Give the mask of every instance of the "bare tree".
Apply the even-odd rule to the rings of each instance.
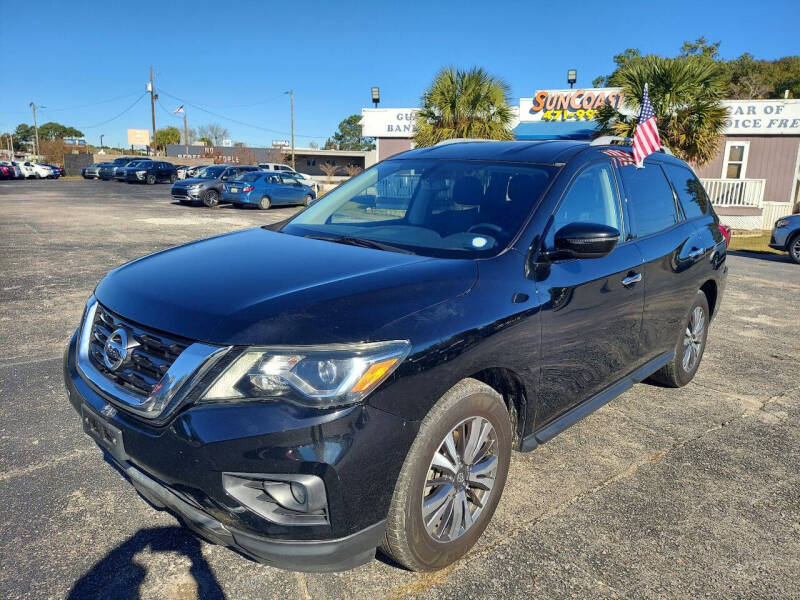
[[[214,145],[220,145],[224,139],[229,138],[229,131],[224,127],[216,123],[210,123],[212,124],[203,125],[198,128],[198,133],[201,138],[204,137],[211,139]]]
[[[338,172],[340,167],[334,164],[333,162],[328,161],[319,165],[320,169],[324,172],[327,177],[328,184],[332,182],[332,177]]]
[[[353,164],[349,164],[345,169],[349,177],[353,177],[357,175],[364,170],[360,166]]]
[[[253,165],[257,164],[258,160],[255,154],[252,149],[246,148],[242,148],[237,151],[236,155],[237,163],[247,165]]]

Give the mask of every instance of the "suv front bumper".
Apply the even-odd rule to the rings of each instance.
[[[173,512],[203,538],[235,549],[251,558],[277,567],[301,571],[335,571],[353,568],[372,559],[384,533],[386,516],[399,471],[419,425],[365,405],[326,412],[282,406],[278,403],[250,403],[186,407],[160,428],[119,410],[108,411],[109,402],[78,374],[74,361],[77,336],[73,336],[65,354],[64,376],[70,402],[84,420],[90,414],[106,423],[123,441],[119,452],[92,436],[108,458],[152,506]],[[222,473],[314,474],[324,481],[328,504],[329,525],[280,525],[252,512],[224,490]]]

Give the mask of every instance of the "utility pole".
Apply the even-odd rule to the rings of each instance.
[[[35,153],[38,160],[39,154],[39,144],[38,127],[36,111],[36,106],[33,101],[28,105],[32,108],[35,133]]]
[[[290,90],[290,101],[291,123],[291,145],[292,149],[291,158],[291,164],[293,169],[295,169],[295,145],[294,122],[294,97],[293,90]]]
[[[149,89],[151,97],[151,104],[152,126],[152,134],[151,147],[155,156],[156,121],[155,120],[155,100],[157,99],[157,95],[155,94],[153,76],[153,69],[151,65],[150,70],[150,74]]]
[[[185,156],[188,157],[189,153],[188,127],[187,124],[187,117],[185,108],[183,108],[184,135],[185,149]]]

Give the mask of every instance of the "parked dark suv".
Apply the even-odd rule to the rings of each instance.
[[[144,163],[137,163],[133,166],[127,167],[125,171],[125,178],[128,183],[146,183],[150,185],[160,182],[174,183],[177,179],[177,169],[172,163],[160,161],[149,161]]]
[[[701,363],[710,319],[717,313],[726,282],[726,243],[705,192],[689,166],[664,152],[650,156],[641,170],[634,167],[627,148],[570,141],[461,143],[413,150],[380,163],[338,187],[288,221],[169,249],[116,268],[99,283],[65,355],[64,373],[70,399],[89,434],[151,504],[170,509],[204,537],[272,565],[301,570],[343,570],[371,560],[378,545],[395,560],[413,570],[440,569],[465,554],[486,528],[504,489],[512,450],[530,451],[647,377],[674,388],[689,383]]]

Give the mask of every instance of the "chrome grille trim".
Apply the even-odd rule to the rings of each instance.
[[[167,414],[179,404],[182,399],[217,360],[223,356],[230,348],[194,342],[190,344],[180,351],[161,377],[157,379],[157,372],[153,378],[137,371],[125,376],[135,381],[127,381],[130,387],[118,384],[97,367],[90,353],[97,350],[99,339],[95,337],[94,326],[98,310],[102,309],[93,295],[87,303],[78,343],[77,360],[77,368],[84,379],[94,387],[111,402],[139,416],[149,419],[157,419]],[[148,393],[136,393],[131,388],[147,389],[151,384],[152,379],[152,391]],[[160,367],[166,366],[167,357],[165,352],[165,362]],[[111,325],[104,320],[106,326]],[[154,334],[152,339],[158,339]]]

